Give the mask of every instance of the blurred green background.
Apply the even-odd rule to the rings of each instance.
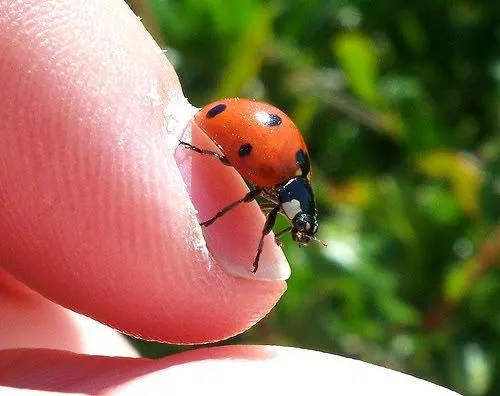
[[[500,178],[498,174],[500,167],[500,2],[464,0],[377,1],[373,0],[182,0],[138,0],[129,2],[177,69],[187,96],[198,107],[217,98],[239,96],[260,98],[279,106],[293,118],[305,136],[313,162],[315,190],[319,206],[320,235],[329,245],[300,249],[288,238],[284,248],[293,268],[288,290],[271,314],[246,333],[224,343],[266,343],[298,346],[353,357],[409,373],[470,395],[500,395],[500,224]],[[144,356],[160,356],[186,348],[136,341]]]

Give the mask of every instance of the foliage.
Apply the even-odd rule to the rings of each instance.
[[[150,0],[146,26],[153,27],[180,75],[187,96],[198,106],[219,97],[240,96],[263,98],[288,112],[304,133],[313,159],[315,185],[321,220],[320,236],[328,242],[329,248],[298,249],[293,243],[285,243],[285,251],[294,268],[288,290],[274,311],[250,331],[230,342],[269,343],[300,346],[357,358],[400,370],[472,395],[500,395],[500,318],[496,303],[500,295],[499,259],[500,255],[500,177],[499,93],[500,83],[499,31],[500,2],[422,0],[418,2],[351,0],[231,0]],[[141,344],[151,356],[172,351],[170,347]]]

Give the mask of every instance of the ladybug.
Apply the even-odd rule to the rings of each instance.
[[[290,226],[276,234],[276,242],[280,245],[279,238],[290,231],[293,239],[300,246],[305,246],[312,240],[325,244],[315,237],[318,227],[316,205],[310,183],[311,175],[311,167],[306,145],[300,132],[291,119],[284,113],[272,105],[251,99],[231,98],[213,102],[200,109],[194,116],[194,122],[215,144],[220,150],[222,154],[196,147],[181,140],[180,145],[195,152],[217,158],[225,165],[234,167],[237,172],[254,187],[245,196],[223,208],[211,218],[199,224],[208,227],[239,204],[254,201],[258,195],[264,197],[269,203],[260,204],[261,208],[268,212],[253,264],[253,274],[257,271],[265,236],[270,233],[275,223],[278,213],[285,215],[291,222]]]

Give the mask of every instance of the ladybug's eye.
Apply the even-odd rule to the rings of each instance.
[[[298,230],[303,231],[304,231],[306,227],[306,223],[302,217],[300,217],[295,221],[295,225]]]
[[[317,223],[315,218],[311,215],[302,213],[296,216],[293,220],[293,224],[296,230],[309,236],[313,236],[317,230]]]

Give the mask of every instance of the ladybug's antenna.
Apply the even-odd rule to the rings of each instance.
[[[329,246],[326,243],[320,239],[313,236],[313,237],[310,238],[312,239],[316,242],[323,245],[325,247]]]

